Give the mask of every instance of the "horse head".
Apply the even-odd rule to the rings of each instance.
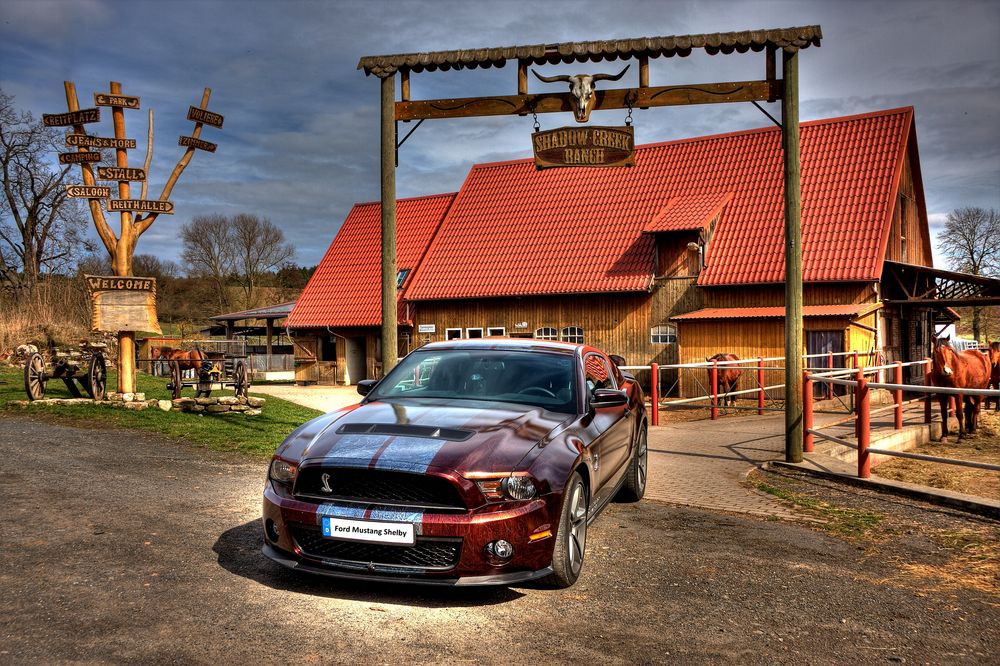
[[[957,355],[950,342],[950,336],[938,339],[934,347],[933,356],[933,370],[937,374],[949,377],[954,374],[953,366]]]

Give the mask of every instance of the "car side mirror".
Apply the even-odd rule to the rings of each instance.
[[[593,393],[590,402],[591,407],[596,409],[623,406],[628,403],[628,396],[624,391],[613,389],[608,389],[596,389]]]
[[[357,387],[357,391],[361,396],[366,396],[378,382],[378,380],[370,379],[358,381]]]
[[[625,358],[619,355],[615,354],[611,354],[608,358],[617,366],[619,367],[627,365]]]

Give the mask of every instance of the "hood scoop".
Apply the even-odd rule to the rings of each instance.
[[[341,425],[336,431],[337,434],[367,434],[424,438],[452,441],[464,441],[475,435],[474,431],[450,428],[404,424],[397,424],[375,423],[370,424],[360,423],[349,423]]]

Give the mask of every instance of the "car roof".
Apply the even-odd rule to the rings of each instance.
[[[418,348],[422,350],[466,349],[487,350],[540,351],[570,354],[576,354],[589,347],[585,344],[545,340],[522,338],[491,337],[476,339],[465,339],[433,342]]]

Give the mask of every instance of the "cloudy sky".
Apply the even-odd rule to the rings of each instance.
[[[4,0],[0,12],[0,87],[34,115],[66,111],[62,81],[74,81],[85,108],[93,92],[107,92],[112,79],[154,111],[155,145],[149,192],[157,194],[182,152],[176,138],[191,131],[186,108],[199,102],[204,87],[213,88],[209,108],[225,116],[224,129],[204,128],[202,138],[220,144],[217,154],[198,152],[171,195],[178,213],[161,217],[144,236],[137,251],[177,260],[176,230],[193,216],[208,213],[254,212],[279,224],[296,247],[297,263],[316,264],[354,202],[379,199],[379,83],[356,69],[360,56],[424,51],[815,25],[824,33],[822,47],[805,49],[800,58],[802,121],[914,105],[923,177],[932,231],[954,207],[967,206],[1000,207],[1000,2],[839,1],[691,2],[627,0],[523,2],[519,0],[391,2],[216,0]],[[457,191],[472,163],[530,157],[529,117],[426,121],[401,150],[396,189],[399,197]],[[638,144],[765,126],[770,122],[750,104],[651,109],[635,113]],[[763,54],[712,56],[697,52],[690,57],[655,59],[650,64],[652,85],[762,78]],[[514,93],[517,67],[512,63],[501,69],[424,73],[412,77],[413,99]],[[131,162],[141,167],[146,133],[146,111],[129,111],[126,120],[128,136],[140,140]],[[616,67],[607,65],[547,67],[547,73],[577,73]],[[621,112],[597,112],[594,123],[622,124]],[[110,113],[88,131],[111,137]],[[551,114],[539,117],[544,130],[571,121]],[[529,93],[552,89],[531,78]]]

